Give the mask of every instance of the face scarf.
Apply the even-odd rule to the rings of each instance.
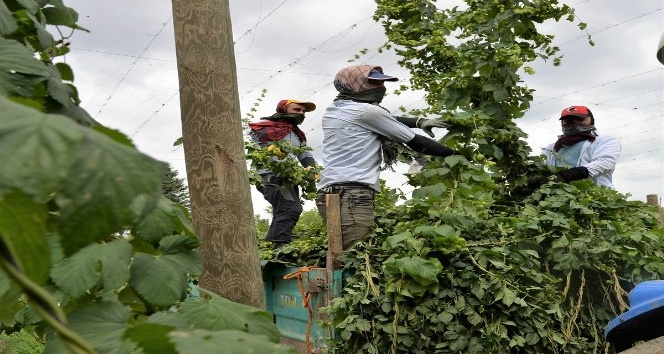
[[[292,125],[292,129],[300,139],[302,142],[306,142],[306,137],[304,133],[298,126],[300,124],[304,121],[306,115],[302,114],[290,113],[291,114],[281,113],[276,113],[271,116],[260,119],[264,120],[268,120],[278,122],[283,122],[288,123]]]
[[[370,103],[380,103],[384,97],[387,89],[383,86],[362,92],[340,92],[334,100],[349,100],[357,102]]]
[[[596,129],[594,125],[583,125],[576,124],[572,125],[567,125],[562,127],[563,135],[558,136],[558,139],[554,145],[554,151],[557,152],[564,147],[573,145],[579,142],[587,140],[591,142],[595,140],[597,135],[595,132]]]
[[[263,118],[264,119],[275,121],[282,121],[293,124],[293,125],[297,125],[301,124],[304,120],[306,115],[302,114],[290,113],[291,114],[281,113],[276,113],[269,117]]]

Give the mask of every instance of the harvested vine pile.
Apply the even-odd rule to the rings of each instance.
[[[345,267],[351,270],[341,296],[335,299],[330,309],[337,336],[334,349],[341,353],[607,353],[614,352],[604,341],[603,330],[610,320],[627,309],[627,294],[634,285],[645,280],[660,279],[664,271],[664,234],[654,208],[609,189],[597,187],[587,180],[568,184],[549,182],[536,189],[527,187],[529,177],[556,172],[528,147],[525,134],[515,123],[530,107],[534,92],[523,84],[521,74],[536,75],[529,63],[545,59],[558,66],[562,57],[553,42],[554,35],[539,33],[539,24],[563,20],[576,22],[573,8],[555,1],[465,0],[463,6],[448,8],[429,0],[378,0],[374,19],[382,24],[388,39],[385,48],[394,50],[400,57],[399,64],[410,71],[410,83],[397,90],[424,90],[427,109],[405,112],[415,117],[441,116],[450,126],[441,141],[464,155],[429,160],[421,173],[408,176],[415,191],[406,203],[394,203],[394,191],[386,189],[379,200],[375,230],[345,258]],[[584,31],[585,23],[576,23]]]
[[[335,327],[339,335],[336,349],[343,353],[590,353],[613,352],[604,342],[603,330],[610,320],[626,309],[626,295],[633,285],[643,280],[658,278],[664,273],[664,236],[652,208],[640,202],[627,201],[622,194],[584,182],[545,185],[518,204],[499,197],[498,188],[484,172],[461,159],[447,158],[445,162],[432,162],[426,171],[412,178],[412,183],[418,186],[411,201],[380,212],[375,233],[346,259],[346,267],[356,272],[347,279],[343,294],[332,306]]]

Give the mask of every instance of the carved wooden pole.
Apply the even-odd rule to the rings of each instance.
[[[200,282],[201,287],[211,290],[231,300],[259,308],[265,308],[264,292],[260,268],[251,197],[245,157],[230,14],[228,0],[172,0],[180,94],[181,116],[187,176],[195,231],[202,241],[201,253],[204,270]]]

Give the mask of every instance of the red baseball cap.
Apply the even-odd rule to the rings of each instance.
[[[592,113],[587,107],[583,106],[570,106],[562,110],[560,119],[567,116],[573,116],[585,118],[588,117],[594,118]]]
[[[286,106],[293,103],[297,104],[302,105],[305,107],[305,112],[310,112],[316,109],[316,105],[314,103],[310,102],[303,102],[298,100],[290,99],[285,99],[280,101],[279,100],[276,110],[277,113],[286,113]]]

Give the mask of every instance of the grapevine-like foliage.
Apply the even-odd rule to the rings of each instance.
[[[246,158],[251,161],[252,168],[249,173],[250,184],[258,187],[264,183],[257,171],[263,170],[267,170],[276,176],[285,179],[285,186],[300,186],[302,191],[302,199],[307,200],[313,200],[316,195],[316,182],[319,176],[321,168],[320,166],[311,166],[303,167],[296,157],[305,152],[313,150],[310,146],[297,147],[287,142],[282,142],[276,141],[264,147],[250,141],[245,141]]]
[[[538,25],[546,21],[574,20],[573,9],[556,1],[466,0],[465,5],[446,9],[429,0],[377,0],[375,19],[383,24],[389,43],[401,57],[400,64],[410,70],[412,88],[425,90],[429,108],[417,113],[441,115],[451,126],[443,141],[473,157],[473,162],[457,155],[441,159],[430,158],[422,172],[408,177],[415,189],[411,199],[400,205],[381,205],[373,233],[345,258],[349,273],[342,296],[335,299],[329,311],[338,336],[334,346],[340,353],[596,353],[613,352],[603,339],[603,328],[614,317],[626,309],[626,293],[640,281],[660,278],[664,274],[663,231],[653,208],[640,202],[627,201],[623,194],[582,181],[565,184],[551,182],[532,192],[521,189],[530,174],[547,168],[539,157],[532,157],[523,132],[513,122],[528,110],[533,92],[522,83],[521,73],[535,73],[527,64],[539,58],[560,62],[552,35],[539,33]]]

